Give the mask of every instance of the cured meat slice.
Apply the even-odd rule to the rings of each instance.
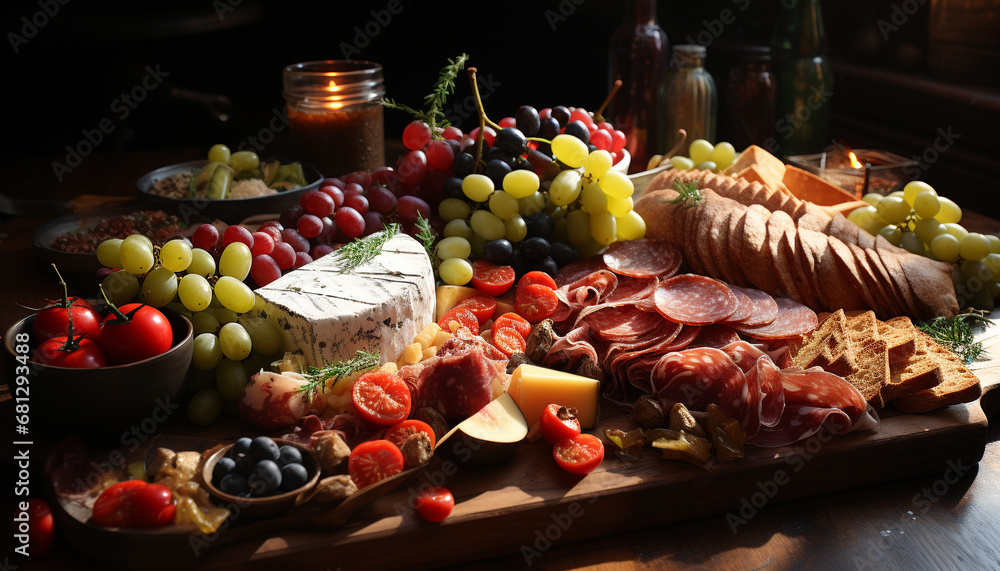
[[[670,278],[660,283],[654,294],[654,300],[658,311],[665,317],[671,320],[688,325],[707,325],[723,321],[736,312],[740,305],[739,299],[735,296],[727,285],[708,277],[691,274],[685,274]]]
[[[778,307],[773,297],[767,293],[757,289],[747,288],[743,288],[731,285],[730,288],[735,292],[743,293],[749,298],[753,306],[753,310],[751,316],[741,321],[741,325],[753,327],[770,324],[778,318]]]
[[[627,276],[641,278],[660,276],[668,277],[674,274],[680,266],[682,256],[678,250],[665,241],[643,238],[639,239],[612,243],[603,254],[603,261],[606,266],[616,273]]]
[[[785,408],[784,388],[782,384],[782,373],[766,354],[757,359],[753,366],[745,374],[749,382],[755,383],[761,392],[759,421],[763,427],[775,427],[778,423]]]
[[[665,354],[651,370],[651,382],[653,393],[659,399],[664,410],[669,410],[675,403],[680,402],[693,411],[706,411],[709,404],[716,404],[729,416],[739,421],[744,430],[755,434],[759,428],[759,388],[750,386],[744,374],[726,353],[716,348],[696,348]]]
[[[634,305],[617,305],[607,304],[581,318],[586,321],[596,336],[609,341],[619,341],[633,339],[647,334],[654,330],[662,324],[663,319],[658,313],[645,311]]]
[[[545,357],[543,364],[548,367],[556,369],[565,370],[574,368],[581,358],[587,355],[595,364],[600,363],[597,351],[591,341],[589,327],[584,323],[582,326],[573,329],[567,335],[556,340]]]
[[[486,406],[493,399],[492,388],[494,379],[505,375],[505,370],[494,361],[486,357],[481,348],[473,346],[462,351],[428,359],[431,363],[423,367],[415,383],[417,399],[413,408],[428,406],[434,408],[446,419],[464,419]]]
[[[636,278],[622,275],[618,277],[618,283],[614,291],[607,297],[607,301],[611,303],[622,301],[633,301],[647,298],[652,296],[659,282],[659,278]]]
[[[618,280],[615,274],[607,270],[597,270],[576,281],[557,288],[556,293],[559,304],[551,317],[556,324],[561,324],[565,322],[574,323],[583,308],[596,305],[605,301],[617,287]]]
[[[780,419],[773,427],[763,427],[755,437],[747,441],[757,446],[770,447],[787,445],[815,435],[823,428],[837,435],[859,430],[875,429],[879,421],[877,415],[857,389],[842,378],[817,368],[804,370],[780,372],[785,402]]]
[[[713,324],[701,328],[697,335],[690,343],[690,347],[707,347],[722,348],[740,340],[738,334],[729,326],[722,324]]]
[[[726,323],[739,322],[743,322],[752,317],[754,310],[754,306],[751,299],[745,294],[743,289],[729,285],[730,290],[738,298],[740,305],[736,312],[726,319]]]
[[[755,338],[765,340],[782,339],[799,336],[813,331],[818,326],[818,318],[813,310],[789,298],[774,298],[778,308],[778,317],[770,324],[754,327],[747,326],[743,324],[732,324],[733,328],[740,332]]]
[[[604,263],[602,256],[598,255],[594,255],[568,264],[559,269],[554,278],[558,288],[577,281],[599,270],[604,270],[608,268]]]

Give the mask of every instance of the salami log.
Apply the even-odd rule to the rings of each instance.
[[[660,283],[654,294],[654,300],[658,311],[666,318],[679,323],[698,326],[722,322],[735,313],[740,306],[740,302],[727,285],[708,277],[691,274],[685,274],[670,278]]]

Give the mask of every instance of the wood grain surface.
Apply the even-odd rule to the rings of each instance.
[[[756,448],[747,459],[703,470],[648,457],[635,466],[607,460],[601,472],[579,480],[557,470],[541,444],[525,444],[514,463],[489,470],[461,469],[443,479],[460,500],[450,520],[434,526],[405,515],[410,491],[420,480],[359,511],[352,525],[344,530],[283,533],[242,544],[207,551],[198,568],[299,566],[304,569],[423,567],[453,564],[458,568],[747,569],[987,569],[1000,567],[1000,429],[985,424],[1000,410],[1000,391],[991,391],[976,405],[954,407],[930,415],[902,415],[885,419],[878,432],[835,438],[821,447],[777,492],[743,522],[726,517],[775,479],[776,470],[791,466],[783,455]],[[139,175],[158,166],[192,158],[193,152],[92,156],[79,168],[79,182],[57,185],[42,160],[19,168],[7,194],[69,198],[77,193],[130,194]],[[30,247],[30,233],[48,219],[7,219],[0,226],[0,262],[17,270],[15,279],[2,280],[0,321],[5,327],[30,312],[12,303],[35,304],[58,293],[58,287],[35,269]],[[9,559],[27,569],[105,569],[108,563],[85,556],[60,536],[52,553],[40,562]],[[983,334],[989,358],[974,367],[987,388],[1000,383],[1000,326]],[[1000,234],[1000,223],[968,214],[963,224],[982,231]],[[130,563],[152,568],[166,556],[184,559],[174,554],[141,553]],[[12,408],[0,407],[0,424],[5,434],[13,434]],[[5,472],[13,474],[9,436],[0,444]],[[40,482],[41,456],[34,456],[32,467],[34,482]],[[218,437],[235,437],[237,427],[222,427]],[[443,472],[440,466],[432,466],[422,478]],[[1,510],[10,508],[12,498],[6,492]],[[102,180],[100,191],[86,180]]]

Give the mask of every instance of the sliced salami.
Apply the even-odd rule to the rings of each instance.
[[[668,410],[679,401],[693,411],[706,411],[709,404],[717,404],[729,416],[739,421],[745,430],[755,432],[759,427],[757,405],[761,394],[751,395],[753,387],[749,386],[745,376],[724,351],[714,348],[696,348],[665,354],[651,370],[651,381],[653,392],[659,399],[664,410]]]
[[[559,287],[573,283],[599,270],[608,269],[604,262],[602,256],[598,255],[594,255],[568,264],[559,269],[554,278],[558,288]]]
[[[662,324],[663,318],[656,313],[644,311],[635,305],[605,305],[583,318],[596,336],[609,341],[619,341],[633,339],[650,333]]]
[[[727,325],[721,324],[713,324],[701,328],[697,336],[690,342],[690,347],[712,347],[721,349],[735,342],[739,341],[739,336],[732,328]]]
[[[657,310],[666,318],[679,323],[698,326],[722,322],[736,312],[740,306],[739,300],[728,286],[714,279],[694,274],[685,274],[670,278],[660,283],[654,294],[654,300]]]
[[[668,243],[664,241],[643,238],[635,240],[616,242],[610,245],[603,254],[603,261],[606,266],[616,273],[632,277],[645,278],[657,276],[668,277],[677,271],[680,266],[682,259],[681,253]]]
[[[726,319],[726,323],[741,323],[752,317],[755,308],[751,299],[741,288],[729,285],[730,291],[738,298],[740,305],[736,312]]]
[[[607,297],[607,302],[634,301],[648,298],[652,296],[659,282],[656,277],[650,278],[636,278],[622,275],[618,277],[618,283],[616,289]]]
[[[741,293],[748,297],[752,304],[753,308],[751,315],[740,322],[745,326],[754,327],[770,324],[775,321],[778,315],[778,307],[773,297],[767,293],[757,289],[747,288],[743,288],[736,286],[729,286],[735,292]]]
[[[775,302],[778,307],[778,317],[770,324],[754,327],[743,324],[733,324],[733,328],[740,332],[752,337],[765,340],[782,339],[803,335],[814,330],[818,324],[818,318],[813,310],[789,298],[775,298]]]

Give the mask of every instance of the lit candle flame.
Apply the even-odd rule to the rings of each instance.
[[[856,155],[853,151],[849,151],[848,154],[849,159],[853,168],[858,169],[864,168],[864,166],[858,159]]]

